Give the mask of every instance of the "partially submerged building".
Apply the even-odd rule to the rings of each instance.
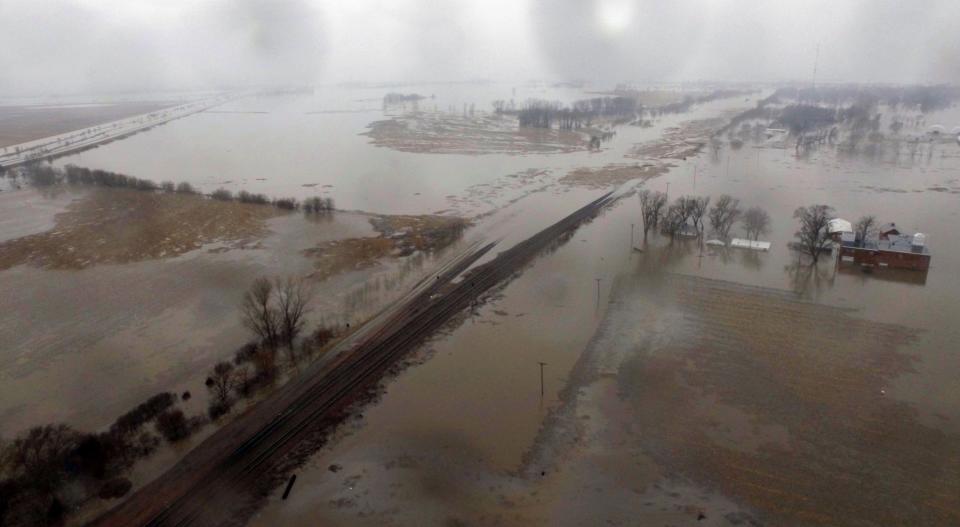
[[[929,269],[931,256],[926,244],[926,236],[921,233],[911,235],[907,234],[900,234],[893,224],[888,224],[886,232],[881,230],[880,239],[857,240],[854,233],[842,233],[838,263],[851,261],[864,267],[884,267],[925,271]]]
[[[892,236],[899,236],[903,234],[897,227],[896,224],[891,222],[883,225],[879,227],[878,232],[879,237],[881,240],[885,240]]]

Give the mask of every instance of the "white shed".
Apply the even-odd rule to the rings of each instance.
[[[771,246],[771,242],[750,240],[746,239],[735,238],[731,240],[730,245],[732,247],[763,251],[768,251]]]

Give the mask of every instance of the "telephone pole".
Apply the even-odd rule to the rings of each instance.
[[[541,397],[541,402],[545,394],[544,390],[544,366],[548,364],[544,362],[538,362],[540,369],[540,375]]]
[[[818,65],[820,43],[818,42],[816,49],[812,80],[812,88],[815,88],[816,84],[816,80]]]
[[[599,308],[600,294],[600,283],[602,279],[603,278],[595,278],[595,279],[597,283],[597,289],[596,306],[597,310]]]

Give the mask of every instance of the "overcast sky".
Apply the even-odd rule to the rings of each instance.
[[[819,80],[874,82],[960,82],[960,0],[657,0],[478,0],[382,0],[0,0],[0,94],[18,95],[212,87],[259,84],[321,83],[351,81],[467,80],[481,78],[507,81],[580,79],[599,84],[695,80],[810,80],[819,43]]]

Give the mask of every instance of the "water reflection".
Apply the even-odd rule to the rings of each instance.
[[[842,262],[838,262],[837,271],[840,274],[858,278],[858,283],[865,284],[872,280],[889,281],[922,286],[926,285],[928,273],[928,271],[922,271],[902,269],[880,268],[866,268],[852,262]]]
[[[802,296],[807,297],[819,292],[834,285],[835,274],[832,262],[826,261],[821,261],[817,263],[813,263],[797,260],[785,266],[784,271],[788,278],[792,290]]]

